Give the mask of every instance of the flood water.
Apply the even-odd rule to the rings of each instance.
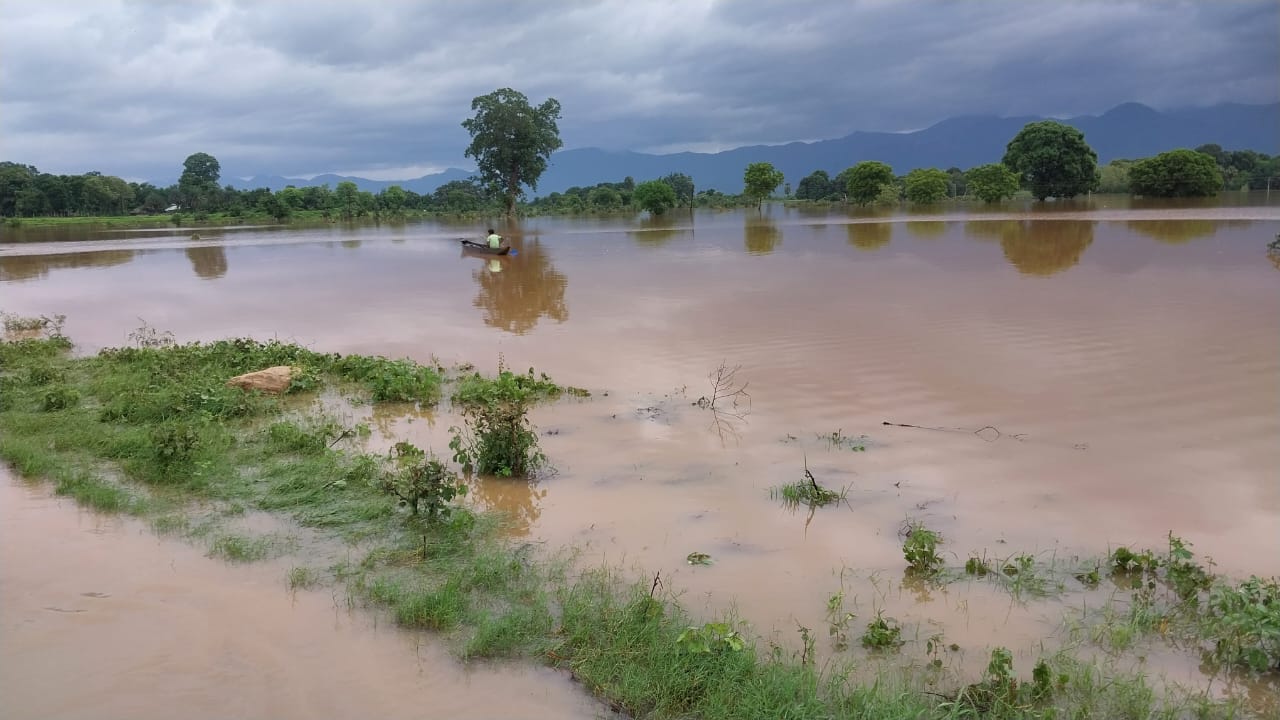
[[[940,632],[979,659],[996,643],[1029,653],[1063,618],[1063,601],[1012,602],[1007,593],[981,581],[927,589],[904,582],[899,528],[910,518],[942,532],[950,564],[962,564],[971,552],[1002,558],[1021,551],[1063,564],[1126,544],[1160,549],[1171,530],[1230,575],[1280,574],[1280,416],[1279,271],[1264,249],[1280,230],[1280,196],[1223,204],[1141,207],[1099,199],[1044,211],[877,217],[791,209],[681,213],[662,219],[531,219],[502,229],[519,254],[501,259],[463,255],[453,238],[479,235],[479,225],[427,223],[278,228],[173,230],[0,234],[0,309],[21,314],[62,313],[81,353],[123,343],[142,320],[185,341],[233,336],[276,337],[325,350],[475,363],[482,371],[531,367],[595,394],[534,411],[554,473],[533,482],[478,480],[472,499],[518,517],[516,533],[665,578],[698,614],[734,606],[761,634],[794,639],[797,624],[821,628],[826,598],[843,584],[860,621],[882,608],[922,638]],[[374,688],[398,672],[414,678],[375,705],[393,717],[458,673],[439,653],[409,650],[403,637],[336,612],[329,596],[293,599],[276,571],[222,566],[118,521],[94,520],[68,506],[8,487],[4,491],[3,629],[25,639],[0,646],[0,695],[32,698],[65,659],[92,666],[82,646],[117,645],[130,662],[158,673],[173,651],[146,631],[149,614],[53,614],[44,605],[100,606],[80,595],[112,577],[114,598],[160,583],[183,598],[216,591],[215,613],[189,607],[171,621],[199,628],[198,651],[178,680],[189,692],[217,694],[236,670],[266,663],[297,700],[288,712],[307,715],[305,686],[330,686],[289,661],[299,655],[334,663],[325,645],[361,641],[374,664],[387,654],[409,658],[397,671],[358,671]],[[769,488],[799,479],[806,464],[822,484],[848,490],[848,503],[808,513],[788,511],[770,497]],[[446,409],[422,422],[407,408],[379,408],[372,419],[385,432],[443,451],[451,421]],[[710,392],[708,375],[723,363],[737,367],[751,400],[721,422],[691,403]],[[541,690],[531,673],[507,691],[461,690],[497,714]],[[851,452],[818,438],[835,432],[866,437],[866,452]],[[53,554],[80,568],[68,573],[46,558],[37,536],[59,537]],[[295,622],[316,627],[279,644],[266,641]],[[573,703],[548,690],[540,701],[565,716]],[[694,550],[712,555],[712,567],[689,567],[683,559]],[[202,570],[165,576],[173,555]],[[207,677],[194,671],[213,657],[227,670]],[[47,658],[14,670],[15,652]],[[84,576],[91,551],[112,559]]]

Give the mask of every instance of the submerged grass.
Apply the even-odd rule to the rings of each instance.
[[[928,694],[919,683],[885,676],[871,684],[854,683],[847,666],[815,667],[811,639],[799,654],[757,646],[734,617],[700,625],[669,595],[655,595],[651,583],[632,584],[609,569],[570,575],[502,539],[502,520],[449,502],[450,512],[411,514],[384,491],[388,460],[335,445],[346,430],[315,414],[287,414],[280,399],[224,387],[227,377],[277,364],[301,368],[294,392],[305,392],[324,385],[355,390],[370,401],[405,400],[431,404],[443,394],[438,369],[384,358],[326,355],[292,345],[241,340],[177,346],[164,343],[104,351],[95,357],[67,359],[65,337],[0,343],[0,455],[26,477],[50,479],[58,492],[96,509],[147,515],[157,531],[205,539],[213,555],[242,563],[269,557],[280,549],[280,538],[229,532],[220,523],[251,508],[281,513],[327,537],[362,545],[364,557],[332,568],[354,602],[383,606],[400,625],[445,633],[465,658],[536,658],[566,669],[611,706],[638,718],[928,718],[1173,717],[1192,705],[1169,705],[1139,678],[1064,658],[1046,660],[1054,678],[1052,691],[1026,696],[1014,703],[965,701],[958,681],[955,692]],[[1163,565],[1121,556],[1125,573],[1153,571],[1185,605],[1194,594],[1202,610],[1186,610],[1186,633],[1210,645],[1222,663],[1266,671],[1274,667],[1276,649],[1271,624],[1277,603],[1274,581],[1257,580],[1233,585],[1196,574],[1177,546]],[[515,393],[531,401],[553,395],[549,378],[509,374],[493,380],[465,378],[452,396],[459,405],[490,403]],[[938,569],[940,536],[920,526],[908,527],[904,559],[930,572]],[[1169,613],[1153,598],[1149,615],[1125,619],[1135,632],[1158,632]],[[992,575],[1026,583],[1028,593],[1038,566],[1015,564],[1017,574],[986,566]],[[891,647],[900,641],[897,625],[879,618],[874,646]],[[289,587],[308,588],[322,579],[310,566],[290,569]],[[76,402],[45,402],[51,385],[75,392]],[[1200,716],[1215,717],[1221,708],[1206,701],[1193,707]],[[184,501],[205,507],[197,524]],[[806,504],[835,494],[800,497]],[[1113,644],[1130,643],[1115,630]]]

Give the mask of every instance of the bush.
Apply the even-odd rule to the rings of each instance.
[[[576,396],[590,395],[587,391],[576,388],[558,386],[545,375],[537,376],[532,368],[525,374],[516,374],[505,369],[500,360],[497,378],[489,379],[476,374],[463,380],[453,397],[454,403],[462,408],[466,428],[451,428],[453,437],[450,443],[455,459],[465,470],[511,477],[530,475],[546,460],[538,448],[537,435],[527,417],[529,407],[537,400],[555,398],[566,392]]]
[[[440,520],[448,517],[453,508],[448,504],[455,498],[465,495],[466,489],[459,481],[456,475],[450,471],[435,457],[408,443],[400,442],[393,447],[390,455],[393,466],[382,474],[378,487],[383,491],[399,499],[401,503],[409,508],[411,515],[417,516],[421,511],[428,521]]]
[[[1160,154],[1134,163],[1129,170],[1130,189],[1134,194],[1153,197],[1180,197],[1213,196],[1223,188],[1223,178],[1217,163],[1210,155],[1186,149],[1179,149]]]

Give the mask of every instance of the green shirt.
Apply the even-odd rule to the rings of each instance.
[[[495,233],[496,234],[490,234],[487,239],[490,247],[496,249],[501,247],[502,240],[501,236]]]

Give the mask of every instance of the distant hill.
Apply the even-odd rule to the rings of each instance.
[[[620,181],[629,175],[639,182],[679,171],[692,176],[698,188],[733,193],[742,191],[742,174],[748,162],[769,162],[782,171],[792,185],[818,168],[834,174],[862,160],[878,160],[890,164],[899,175],[918,167],[963,168],[1001,160],[1009,140],[1027,123],[1044,118],[1035,117],[964,116],[944,120],[926,129],[907,133],[855,132],[842,138],[806,143],[743,147],[717,153],[681,153],[658,155],[587,148],[555,152],[538,187],[539,196],[573,187]],[[1230,150],[1250,149],[1269,154],[1280,154],[1280,103],[1265,105],[1224,104],[1205,108],[1159,111],[1137,103],[1127,103],[1098,116],[1081,116],[1061,121],[1080,129],[1104,165],[1112,159],[1147,157],[1170,149],[1216,143]],[[419,193],[430,193],[443,183],[468,177],[473,172],[454,168],[444,172],[404,181],[377,181],[325,174],[307,181],[275,177],[258,177],[231,184],[244,188],[270,186],[274,191],[290,184],[302,186],[351,180],[363,189],[376,192],[394,183]]]
[[[226,183],[243,190],[267,187],[274,191],[280,190],[289,185],[300,187],[315,186],[327,184],[332,188],[342,181],[352,181],[362,190],[376,193],[387,187],[394,185],[422,194],[429,194],[441,185],[456,180],[464,180],[473,175],[474,171],[455,168],[450,168],[440,173],[430,174],[414,179],[381,181],[352,176],[343,176],[332,174],[325,174],[308,179],[277,176],[255,176],[245,180],[234,178],[226,181]]]

